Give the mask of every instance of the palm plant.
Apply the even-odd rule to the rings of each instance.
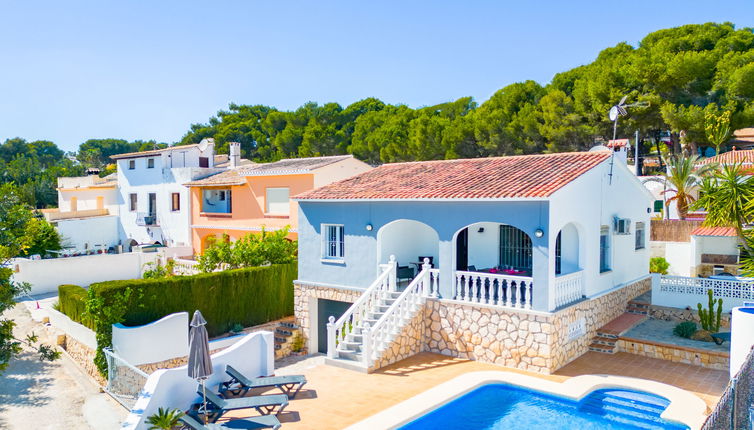
[[[666,188],[662,194],[673,194],[672,197],[666,199],[666,211],[672,202],[675,202],[680,219],[685,219],[691,206],[696,200],[693,194],[702,182],[702,178],[706,176],[712,169],[713,165],[703,165],[696,167],[700,157],[694,155],[690,156],[676,155],[672,155],[664,160],[667,167],[667,171],[658,178],[650,178],[649,181],[656,181],[664,184]]]
[[[706,209],[707,215],[703,225],[713,227],[734,227],[742,245],[749,255],[753,255],[744,228],[754,222],[754,177],[740,164],[727,164],[718,169],[710,176],[704,179],[700,185],[700,198],[694,203],[693,207]]]
[[[171,409],[159,407],[157,413],[148,417],[146,423],[150,425],[149,430],[171,430],[179,425],[180,419],[184,413],[177,409]]]

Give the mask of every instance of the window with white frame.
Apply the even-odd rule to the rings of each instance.
[[[600,237],[600,272],[606,272],[611,270],[610,263],[610,230],[609,226],[601,226]]]
[[[645,249],[645,224],[642,222],[637,222],[635,226],[635,250]]]
[[[130,170],[134,170],[135,168],[135,160],[131,159],[132,160],[128,160],[128,169]]]
[[[273,215],[290,215],[290,210],[289,187],[270,187],[266,189],[266,202],[265,213]]]
[[[154,158],[149,158],[147,161],[147,168],[154,168],[155,162]]]
[[[322,259],[340,260],[344,258],[344,225],[328,224],[322,224]]]

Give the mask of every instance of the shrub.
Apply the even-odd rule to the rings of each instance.
[[[289,231],[287,227],[279,230],[268,231],[263,228],[259,234],[251,233],[234,242],[230,242],[229,238],[226,234],[220,242],[210,237],[210,245],[198,259],[198,267],[203,273],[211,272],[220,268],[234,268],[261,266],[268,264],[282,264],[289,263],[295,260],[297,251],[297,242],[286,238]]]
[[[697,330],[697,326],[695,322],[690,321],[686,321],[678,324],[674,327],[673,332],[674,335],[685,338],[690,338]]]
[[[157,413],[148,417],[146,423],[150,425],[149,430],[170,430],[176,427],[180,424],[180,418],[185,414],[178,409],[171,409],[159,407]]]
[[[723,298],[715,299],[714,298],[712,289],[708,289],[707,293],[708,297],[708,308],[705,310],[700,302],[697,305],[698,312],[701,324],[704,330],[715,333],[719,331],[721,323],[721,319]],[[717,304],[717,310],[715,313],[715,304]]]
[[[59,311],[67,316],[72,320],[88,327],[94,329],[94,325],[91,318],[86,317],[85,313],[86,307],[86,302],[88,295],[87,290],[79,286],[67,284],[58,286],[59,298],[58,302],[59,306]]]
[[[649,271],[652,273],[659,273],[665,275],[667,274],[670,265],[664,257],[651,257],[650,260],[650,266]]]
[[[220,335],[236,323],[248,327],[279,319],[293,314],[293,281],[297,275],[296,261],[286,264],[232,270],[187,276],[175,276],[158,279],[142,279],[110,281],[92,284],[89,288],[86,313],[94,319],[98,345],[95,362],[102,373],[108,369],[102,348],[111,346],[112,338],[111,324],[122,323],[127,326],[142,325],[176,312],[200,310],[208,322],[207,329],[210,336]]]

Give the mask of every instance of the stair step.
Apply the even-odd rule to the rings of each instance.
[[[283,343],[287,343],[288,338],[284,338],[278,337],[276,336],[274,339],[275,342],[278,343],[282,344]]]
[[[606,345],[597,343],[593,343],[589,345],[589,350],[591,351],[611,354],[615,354],[617,349],[617,347],[613,345],[613,346]]]
[[[592,344],[593,343],[595,343],[609,346],[613,346],[616,344],[617,340],[616,338],[612,338],[599,336],[596,336],[593,340]]]
[[[620,337],[617,335],[612,333],[608,333],[599,331],[596,332],[596,337],[606,338],[609,339],[616,340]]]
[[[284,328],[287,329],[292,329],[294,330],[299,328],[297,324],[290,322],[280,322],[279,326]]]
[[[282,336],[289,337],[293,335],[293,332],[291,331],[279,328],[278,327],[275,331],[275,335],[278,336]]]
[[[338,357],[342,359],[360,362],[362,361],[362,354],[359,352],[347,350],[338,350]]]

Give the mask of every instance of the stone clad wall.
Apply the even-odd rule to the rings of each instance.
[[[668,321],[678,321],[676,322],[691,321],[696,322],[699,327],[701,326],[697,310],[689,310],[663,306],[651,305],[649,308],[649,316],[653,319]],[[721,328],[730,328],[731,313],[723,312],[721,316]],[[705,310],[707,307],[707,303],[703,303]]]
[[[311,331],[310,322],[309,303],[311,298],[332,300],[353,303],[360,297],[363,291],[314,286],[298,283],[294,283],[294,311],[296,323],[301,329],[305,344],[308,345]]]
[[[553,332],[553,337],[551,346],[554,352],[552,366],[549,371],[555,371],[587,352],[590,344],[598,329],[625,312],[628,302],[651,289],[651,278],[648,277],[632,284],[590,300],[584,301],[557,312],[552,316]],[[568,326],[582,318],[585,322],[585,330],[586,334],[571,341],[567,338]]]
[[[426,350],[426,332],[427,328],[426,319],[426,312],[427,308],[426,305],[420,308],[409,323],[404,326],[401,332],[390,344],[370,369],[370,371],[378,369],[407,358]]]
[[[647,357],[688,364],[719,370],[729,370],[730,362],[730,358],[728,354],[711,351],[707,352],[698,350],[687,350],[677,346],[670,347],[654,344],[650,342],[643,342],[632,339],[619,339],[616,344],[619,351]]]

